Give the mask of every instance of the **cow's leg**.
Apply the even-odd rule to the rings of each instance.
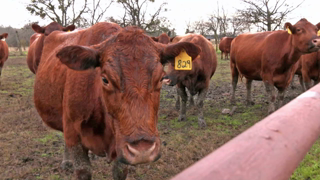
[[[247,98],[246,102],[247,100],[247,105],[253,105],[254,103],[252,100],[251,96],[251,92],[252,82],[254,80],[248,79],[246,79],[246,84],[247,94]]]
[[[277,109],[281,108],[283,106],[283,102],[285,94],[285,89],[281,90],[278,90],[278,105]]]
[[[314,79],[314,83],[313,86],[317,85],[319,82],[319,78],[315,80]]]
[[[180,110],[180,96],[178,91],[178,87],[176,85],[177,90],[176,88],[177,92],[177,98],[175,106],[176,110]]]
[[[299,82],[301,86],[302,90],[302,92],[306,91],[305,86],[304,84],[302,75],[299,75]]]
[[[128,172],[128,165],[126,165],[118,161],[115,161],[112,169],[113,179],[114,180],[125,180],[127,176]]]
[[[270,96],[269,99],[269,103],[268,114],[270,114],[275,111],[275,105],[274,105],[276,98],[275,92],[274,85],[269,83],[270,82],[264,82],[267,94]]]
[[[294,82],[294,77],[296,76],[293,75],[290,85],[291,89],[295,89]]]
[[[311,80],[309,76],[303,76],[304,86],[305,84],[305,89],[303,90],[307,90],[310,89],[311,85]]]
[[[80,142],[79,136],[73,126],[73,122],[72,121],[67,119],[65,114],[63,120],[63,124],[64,136],[67,148],[68,148],[67,152],[69,152],[73,161],[74,173],[77,180],[91,180],[92,176],[91,175],[91,166],[90,161],[88,155],[88,149],[84,148]]]
[[[64,149],[63,160],[60,166],[63,170],[71,170],[73,166],[73,161],[72,163],[71,155],[68,148],[67,147],[65,143],[64,145]]]
[[[1,80],[2,70],[4,63],[0,61],[0,87],[1,85]]]
[[[308,74],[307,71],[303,70],[302,71],[302,75],[304,87],[304,91],[308,90],[311,86],[311,79]]]
[[[197,109],[198,113],[198,124],[200,128],[202,128],[206,127],[206,123],[204,119],[203,113],[203,109],[204,101],[206,97],[207,91],[207,89],[204,89],[200,91],[198,97]]]
[[[181,99],[180,100],[180,114],[178,120],[178,121],[182,121],[186,120],[186,105],[188,97],[184,86],[180,87],[178,87],[178,93]]]
[[[225,56],[225,60],[228,60],[228,53],[226,51]]]
[[[1,85],[1,78],[2,70],[2,66],[0,66],[0,87]]]
[[[89,150],[85,149],[80,143],[74,146],[70,147],[69,146],[69,151],[70,151],[73,162],[75,175],[77,180],[91,180],[92,176],[91,175],[91,167],[88,155],[88,151]]]
[[[239,73],[237,69],[235,64],[231,62],[230,63],[231,72],[232,78],[232,93],[231,100],[231,104],[235,104],[235,91],[237,86]]]
[[[194,104],[194,97],[191,95],[190,94],[189,101],[189,107],[190,107],[194,106],[195,102]]]
[[[223,60],[223,51],[221,51],[221,60]]]

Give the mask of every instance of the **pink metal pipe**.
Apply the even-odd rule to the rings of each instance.
[[[256,124],[224,145],[186,169],[182,172],[170,180],[288,180],[294,171],[320,135],[320,83],[314,87],[296,98],[289,103]]]

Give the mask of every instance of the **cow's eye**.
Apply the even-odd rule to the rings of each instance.
[[[301,29],[299,28],[296,29],[297,32],[301,32]]]
[[[107,85],[109,83],[107,79],[104,77],[102,77],[102,79],[103,83]]]

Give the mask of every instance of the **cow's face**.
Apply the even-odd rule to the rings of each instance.
[[[160,91],[162,84],[162,79],[164,75],[163,64],[169,61],[179,54],[183,48],[193,57],[197,56],[200,51],[199,47],[191,43],[179,43],[169,46],[154,42],[150,37],[146,35],[139,29],[131,27],[123,30],[115,36],[98,45],[89,47],[79,46],[69,46],[62,49],[57,53],[57,57],[70,68],[76,70],[83,70],[95,68],[99,68],[101,73],[101,78],[103,93],[107,111],[113,119],[113,126],[115,134],[117,158],[122,162],[129,164],[137,164],[149,162],[157,160],[160,156],[160,141],[159,134],[157,129],[158,113],[160,97]]]
[[[158,42],[164,44],[169,44],[171,39],[170,38],[166,33],[162,33],[160,36],[156,37],[152,37],[152,39],[156,42]]]
[[[314,52],[320,49],[320,38],[317,34],[320,29],[320,23],[317,24],[317,26],[314,25],[309,22],[305,19],[302,19],[299,21],[294,25],[289,24],[291,23],[285,23],[285,28],[289,28],[292,34],[292,42],[295,48],[296,48],[303,53],[309,53]]]
[[[7,38],[8,37],[8,33],[4,33],[0,35],[0,40],[3,40]]]
[[[56,22],[53,22],[48,25],[44,27],[42,27],[36,24],[32,24],[32,28],[35,32],[46,35],[47,36],[54,31],[66,31],[64,32],[71,31],[72,31],[76,28],[74,27],[76,26],[72,25],[65,27],[62,26]]]

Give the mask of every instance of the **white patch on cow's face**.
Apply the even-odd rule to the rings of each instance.
[[[1,40],[1,41],[5,41],[5,38],[4,38],[2,39]]]

